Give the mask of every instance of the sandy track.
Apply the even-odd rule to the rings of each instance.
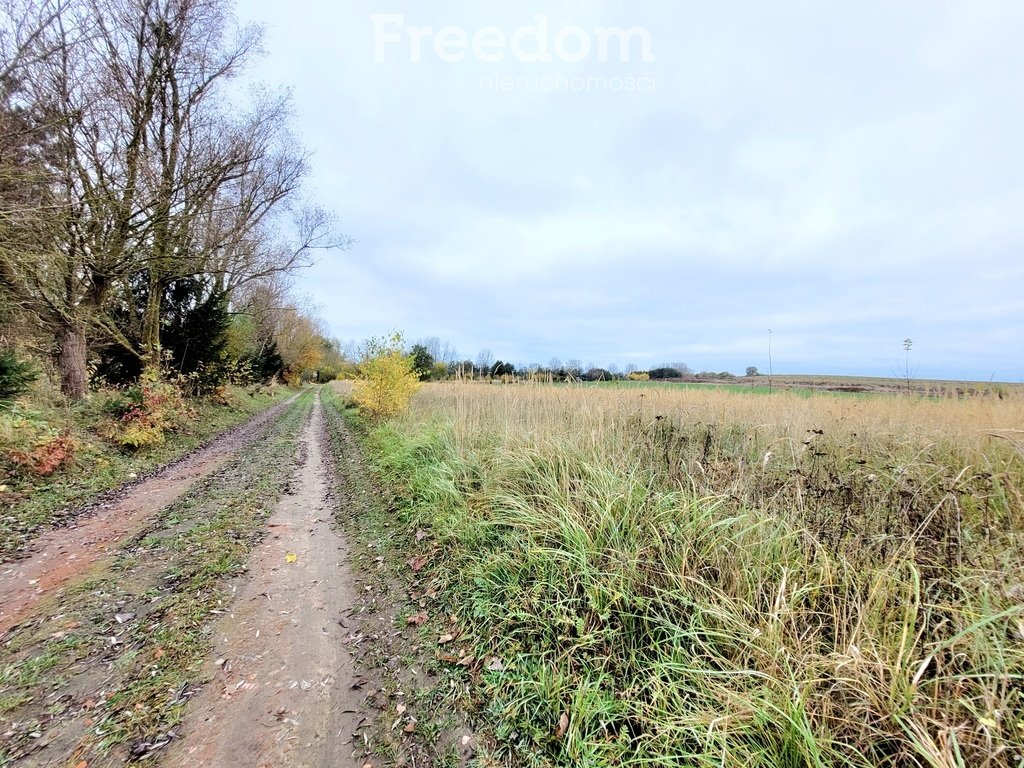
[[[300,466],[270,522],[268,539],[254,553],[246,582],[237,586],[233,611],[214,627],[214,657],[209,670],[214,679],[190,703],[185,721],[178,730],[181,739],[169,747],[160,765],[178,767],[216,766],[244,768],[363,765],[353,757],[352,737],[362,719],[358,713],[364,694],[357,690],[356,671],[345,645],[349,633],[343,626],[356,600],[352,577],[346,565],[346,544],[332,526],[334,485],[325,423],[319,398],[300,441]]]
[[[113,492],[94,505],[71,526],[52,530],[38,537],[24,559],[0,566],[0,636],[27,616],[40,601],[111,554],[122,541],[142,530],[157,512],[188,491],[198,480],[211,474],[224,465],[242,447],[258,436],[292,402],[293,397],[218,437],[207,446],[165,467],[143,480]]]

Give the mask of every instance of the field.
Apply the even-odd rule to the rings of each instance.
[[[493,736],[494,759],[532,765],[803,766],[1024,766],[1024,401],[1014,389],[997,396],[955,398],[770,395],[695,387],[496,386],[470,382],[426,386],[403,418],[371,429],[366,445],[380,477],[395,489],[395,508],[404,527],[431,533],[427,568],[470,656],[485,661],[473,675],[471,697]]]
[[[640,382],[632,381],[601,382],[600,386],[617,388],[658,387],[707,389],[712,388],[734,392],[769,394],[780,391],[787,391],[807,396],[819,394],[870,395],[895,395],[904,396],[908,394],[936,399],[946,398],[989,397],[1000,399],[1024,396],[1024,385],[1003,383],[916,379],[911,380],[891,378],[812,375],[788,375],[737,377],[730,380],[689,378],[685,380],[651,381]]]

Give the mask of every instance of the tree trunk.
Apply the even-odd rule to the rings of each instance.
[[[69,398],[76,401],[84,399],[87,395],[86,340],[84,332],[81,327],[69,324],[63,329],[60,339],[60,349],[57,360],[61,378],[61,390]]]
[[[160,354],[160,328],[163,286],[161,281],[154,275],[151,268],[149,283],[149,293],[144,311],[142,333],[142,349],[147,368],[154,366],[159,367],[161,363]]]

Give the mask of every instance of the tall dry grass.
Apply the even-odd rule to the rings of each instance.
[[[536,765],[821,766],[1024,766],[1024,555],[1021,548],[1024,402],[1020,398],[929,401],[915,398],[761,395],[687,389],[508,386],[462,383],[426,386],[406,418],[377,431],[374,442],[380,469],[403,489],[409,522],[433,526],[447,558],[441,573],[457,610],[479,640],[478,653],[506,660],[481,680],[491,722],[511,752]],[[555,726],[564,712],[570,717],[565,734]]]

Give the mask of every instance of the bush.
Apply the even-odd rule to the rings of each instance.
[[[163,379],[158,371],[154,369],[142,373],[138,386],[130,389],[122,400],[111,404],[117,419],[101,431],[104,436],[127,448],[137,449],[164,442],[164,432],[176,430],[183,421],[194,419],[196,415],[188,405],[179,389]]]
[[[414,360],[401,351],[401,336],[396,334],[387,340],[371,340],[367,345],[359,371],[359,377],[354,384],[353,399],[359,407],[377,418],[388,418],[406,410],[412,396],[420,386],[419,377],[414,368]]]
[[[649,378],[652,380],[677,379],[682,377],[682,372],[674,368],[663,367],[650,370],[649,373]]]
[[[0,351],[0,408],[9,406],[12,401],[26,392],[34,381],[38,378],[38,374],[30,363],[19,360],[12,350]]]
[[[0,450],[8,470],[16,473],[26,471],[39,476],[49,476],[66,463],[72,463],[79,444],[66,433],[59,433],[39,418],[38,414],[15,409],[0,416]]]

